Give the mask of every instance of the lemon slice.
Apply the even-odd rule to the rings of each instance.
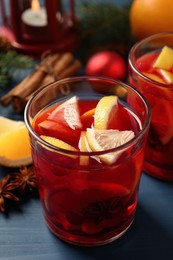
[[[129,130],[122,131],[116,130],[97,130],[93,128],[87,128],[86,134],[88,142],[89,145],[92,151],[103,151],[118,147],[122,145],[131,140],[135,136],[133,131]],[[99,155],[100,160],[105,163],[107,164],[111,164],[115,162],[118,158],[122,152],[123,151],[118,151],[120,152],[113,152],[102,155]]]
[[[8,167],[18,167],[22,165],[28,165],[32,163],[31,153],[30,142],[28,132],[24,122],[22,123],[23,122],[18,123],[17,121],[11,122],[5,119],[4,120],[4,124],[2,124],[3,123],[3,119],[1,117],[1,125],[4,132],[0,134],[0,165],[2,165]],[[6,128],[9,122],[9,125],[10,129]]]
[[[86,131],[82,131],[80,137],[79,144],[79,148],[81,152],[89,152],[90,150],[87,140],[86,133]],[[81,156],[83,155],[80,155],[80,165],[88,165],[89,163],[89,156],[85,155]]]
[[[62,149],[72,151],[76,151],[74,152],[79,151],[76,148],[61,140],[57,138],[52,137],[43,135],[39,136],[45,141],[50,144],[54,146]],[[78,157],[73,155],[63,153],[61,154],[66,155],[73,158],[74,158]]]
[[[119,97],[111,95],[113,96],[105,96],[102,98],[100,100],[97,105],[95,110],[94,121],[94,127],[99,130],[103,130],[107,128],[108,121],[111,116],[111,114],[112,110],[115,115],[116,108],[118,107],[118,98]]]

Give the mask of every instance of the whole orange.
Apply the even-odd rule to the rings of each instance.
[[[131,28],[131,32],[134,37],[139,40],[154,34],[162,32],[173,31],[173,0],[134,0],[132,3],[129,16]]]

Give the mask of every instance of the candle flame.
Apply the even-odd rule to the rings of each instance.
[[[31,7],[32,10],[35,11],[41,10],[40,9],[40,5],[39,0],[32,0]]]

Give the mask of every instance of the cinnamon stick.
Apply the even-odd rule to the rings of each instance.
[[[74,62],[74,58],[72,54],[73,53],[66,53],[62,55],[61,58],[58,63],[55,63],[57,64],[53,67],[52,72],[53,76],[54,74],[55,80],[59,78],[59,76],[62,72],[66,70],[66,68]]]
[[[49,75],[49,74],[44,77],[39,87],[40,88],[46,85],[54,82],[56,77],[57,78],[60,79],[58,80],[68,77],[73,76],[76,72],[77,71],[81,68],[81,62],[78,60],[74,60],[74,62],[68,66],[65,70],[62,71],[60,75]],[[25,97],[25,102],[27,102],[34,93],[31,93],[31,94]]]
[[[12,89],[5,95],[1,98],[1,104],[6,107],[7,106],[10,104],[12,99],[13,93],[15,93],[16,89],[21,87],[18,85],[16,87]],[[31,76],[32,78],[32,74],[28,76],[23,80],[23,84],[25,85],[29,80]]]
[[[38,89],[43,87],[55,81],[53,76],[48,74],[48,75],[45,76],[42,81]],[[27,102],[32,96],[35,92],[32,93],[24,98],[23,100],[26,105]]]
[[[1,98],[1,103],[3,106],[7,106],[10,104],[12,104],[14,111],[18,113],[22,112],[26,104],[30,97],[34,94],[36,90],[56,80],[63,79],[63,78],[73,76],[81,67],[81,63],[79,60],[75,59],[72,53],[65,53],[63,54],[50,54],[44,57],[40,64],[36,67],[34,71],[21,82],[10,91],[6,95]],[[45,95],[45,102],[47,102]]]
[[[43,79],[41,83],[39,88],[51,83],[54,81],[55,81],[55,79],[53,75],[47,74]]]
[[[14,88],[1,98],[1,103],[3,106],[7,106],[11,103],[13,95],[14,96],[19,96],[22,98],[28,95],[38,88],[38,86],[49,69],[49,67],[53,66],[56,61],[60,58],[60,55],[58,54],[50,56],[49,56],[38,66],[37,67],[35,71],[34,71],[29,75],[22,81],[17,85]]]
[[[64,70],[58,75],[58,79],[62,79],[68,77],[73,76],[76,72],[77,71],[81,68],[81,62],[79,60],[75,60],[73,63]]]
[[[45,68],[46,72],[49,74],[53,73],[52,72],[52,67],[53,67],[57,64],[58,64],[61,59],[61,55],[59,54],[50,54],[45,58],[43,59],[40,65],[41,66],[44,68]]]
[[[42,87],[55,81],[55,78],[62,79],[66,77],[68,77],[73,76],[76,72],[77,71],[81,68],[81,62],[78,60],[74,60],[74,62],[67,67],[67,68],[62,71],[60,75],[56,75],[54,76],[49,74],[45,76],[37,89]],[[18,113],[22,112],[26,104],[31,97],[34,93],[33,91],[32,93],[23,97],[15,96],[12,98],[12,102],[13,108],[16,113]]]
[[[23,97],[19,96],[13,96],[11,101],[13,108],[16,113],[19,113],[23,111],[26,104],[31,97],[35,92],[38,89],[54,81],[54,79],[51,75],[47,74],[42,80],[38,88],[34,91]]]

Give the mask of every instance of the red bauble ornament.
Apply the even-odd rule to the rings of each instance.
[[[85,74],[88,76],[100,76],[112,78],[117,80],[121,80],[121,81],[125,80],[126,75],[127,67],[125,60],[117,53],[114,51],[103,51],[93,55],[88,61],[86,65],[86,67]]]

